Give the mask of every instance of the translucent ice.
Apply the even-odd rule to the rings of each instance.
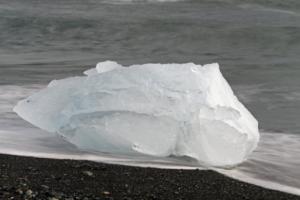
[[[259,139],[258,124],[256,120],[251,114],[237,99],[229,85],[220,72],[218,64],[196,65],[192,63],[180,64],[155,64],[133,65],[129,67],[123,67],[115,62],[108,61],[97,64],[96,68],[84,72],[87,76],[74,77],[52,81],[48,87],[20,102],[14,109],[21,117],[42,129],[60,134],[79,148],[114,153],[132,154],[139,153],[157,156],[187,156],[196,159],[202,164],[212,166],[231,166],[242,162],[256,147]]]

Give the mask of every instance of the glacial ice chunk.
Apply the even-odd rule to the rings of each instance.
[[[155,64],[133,65],[125,68],[113,61],[105,61],[97,64],[96,68],[85,71],[86,76],[81,76],[52,81],[46,88],[21,101],[15,106],[14,110],[19,116],[40,128],[61,135],[79,148],[113,153],[132,154],[145,154],[155,156],[187,156],[198,160],[201,164],[211,166],[232,166],[242,162],[256,148],[259,138],[258,123],[248,110],[240,103],[227,82],[222,75],[217,64],[197,65],[192,63],[180,64]]]

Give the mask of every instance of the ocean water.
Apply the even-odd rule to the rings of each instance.
[[[37,129],[18,117],[12,110],[17,101],[46,86],[50,80],[79,75],[85,70],[94,66],[99,61],[114,60],[123,65],[149,63],[176,63],[193,62],[199,64],[218,62],[224,75],[239,98],[257,118],[260,124],[262,138],[258,148],[247,161],[233,169],[215,169],[229,176],[266,187],[300,194],[300,66],[300,0],[217,0],[213,1],[207,0],[178,1],[174,0],[89,0],[85,1],[73,0],[54,0],[50,1],[32,0],[0,0],[0,153],[59,158],[72,158],[133,165],[173,168],[184,168],[188,169],[198,167],[195,162],[185,159],[170,158],[162,159],[147,157],[133,157],[94,152],[86,152],[78,149],[57,136]]]

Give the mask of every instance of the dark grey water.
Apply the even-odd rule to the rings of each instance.
[[[259,0],[179,1],[138,1],[89,0],[85,1],[73,0],[53,0],[49,1],[35,0],[0,0],[0,147],[1,151],[19,152],[77,152],[76,148],[53,135],[49,138],[47,134],[31,126],[17,117],[11,109],[18,100],[45,86],[51,80],[82,74],[83,70],[93,67],[99,61],[114,60],[124,65],[153,62],[168,63],[194,62],[200,64],[219,62],[223,73],[241,100],[259,120],[263,137],[258,149],[249,160],[237,169],[239,173],[271,182],[300,188],[300,172],[297,168],[300,163],[300,36],[300,0]]]

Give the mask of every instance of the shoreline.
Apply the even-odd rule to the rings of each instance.
[[[209,170],[189,170],[146,168],[107,164],[88,161],[70,160],[62,160],[28,157],[0,154],[0,199],[33,199],[49,200],[66,199],[72,200],[79,199],[89,200],[87,199],[123,199],[132,200],[137,199],[141,200],[152,199],[186,199],[190,200],[197,199],[218,199],[239,200],[246,199],[253,200],[257,199],[300,200],[300,196],[263,188],[258,186],[232,179],[216,172]]]

